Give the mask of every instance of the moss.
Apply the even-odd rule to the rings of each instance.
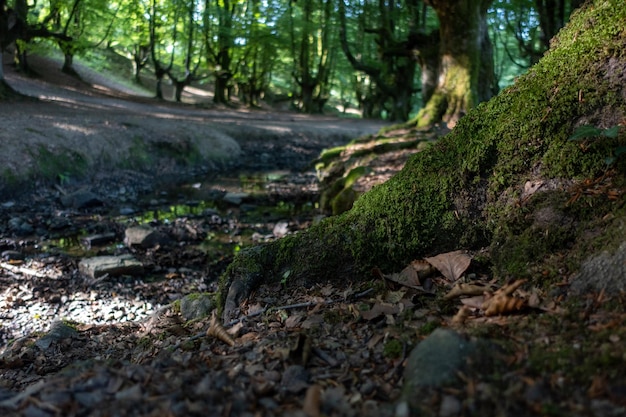
[[[80,177],[84,175],[87,169],[88,164],[85,156],[71,150],[66,149],[59,153],[54,153],[43,145],[39,145],[34,151],[31,151],[31,155],[36,162],[36,170],[35,175],[41,176],[49,180],[55,180],[62,176],[75,176]]]
[[[392,359],[399,358],[402,353],[403,349],[403,343],[396,339],[390,339],[385,342],[383,349],[383,355],[385,358]]]

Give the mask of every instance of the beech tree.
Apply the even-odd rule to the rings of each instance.
[[[427,2],[436,12],[439,19],[439,58],[437,72],[437,84],[432,95],[415,119],[418,126],[424,126],[443,121],[451,127],[471,108],[493,96],[496,90],[493,64],[492,47],[487,28],[487,12],[492,0],[428,0]]]

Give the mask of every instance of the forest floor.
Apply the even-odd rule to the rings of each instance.
[[[40,79],[27,79],[11,73],[6,75],[12,86],[40,100],[22,99],[0,104],[4,119],[2,165],[17,168],[35,160],[29,150],[46,140],[85,142],[91,128],[107,139],[131,135],[172,133],[184,126],[222,131],[221,146],[237,155],[234,160],[199,168],[158,167],[151,173],[96,165],[86,178],[42,178],[17,194],[5,196],[0,205],[0,249],[0,413],[5,416],[128,416],[132,415],[289,416],[407,416],[402,400],[420,403],[423,415],[581,415],[618,416],[626,412],[624,298],[612,298],[613,310],[605,309],[606,294],[596,294],[573,305],[566,305],[559,285],[549,294],[538,292],[542,306],[504,317],[468,317],[468,340],[486,339],[494,342],[468,369],[453,368],[455,383],[413,393],[414,398],[403,397],[410,352],[438,328],[459,328],[458,303],[441,298],[444,279],[436,272],[416,290],[393,281],[389,270],[365,280],[294,288],[284,283],[262,286],[242,307],[240,319],[226,324],[227,336],[210,317],[202,317],[214,304],[204,293],[216,290],[216,281],[238,249],[305,229],[323,215],[316,208],[320,188],[311,163],[321,151],[380,128],[381,123],[299,115],[294,113],[202,107],[207,98],[196,93],[193,104],[158,103],[117,86],[90,87],[47,68]],[[142,268],[119,276],[91,276],[79,268],[81,261],[100,255],[134,257]],[[406,149],[387,160],[390,169],[374,171],[367,180],[368,187],[393,175],[414,150]],[[161,238],[151,244],[130,245],[128,232],[138,224],[150,227]],[[466,274],[489,281],[485,271],[470,267]],[[281,135],[262,137],[264,127]],[[51,127],[61,129],[58,135],[49,135]],[[163,181],[164,175],[186,181]]]

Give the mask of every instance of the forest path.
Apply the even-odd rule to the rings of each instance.
[[[52,59],[32,57],[29,62],[39,76],[32,78],[19,73],[5,60],[5,76],[8,83],[19,92],[36,100],[25,98],[0,102],[0,115],[2,119],[0,165],[17,178],[37,169],[36,155],[41,147],[61,153],[65,150],[77,152],[97,170],[108,170],[119,161],[131,157],[133,141],[138,138],[149,143],[191,141],[214,169],[226,161],[228,166],[245,168],[260,156],[287,167],[300,169],[317,156],[322,149],[342,144],[361,135],[374,133],[384,126],[383,122],[318,115],[305,115],[293,112],[214,106],[211,102],[207,91],[192,87],[184,99],[195,104],[160,101],[147,97],[137,89],[114,82],[86,68],[78,67],[84,82],[62,73],[59,69],[59,63]]]

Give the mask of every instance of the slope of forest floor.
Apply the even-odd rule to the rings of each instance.
[[[148,98],[128,100],[119,93],[86,90],[84,84],[57,84],[8,76],[11,83],[45,93],[48,104],[24,99],[1,105],[23,146],[3,157],[4,166],[21,166],[37,159],[28,150],[30,136],[37,146],[43,138],[58,138],[60,147],[76,131],[75,144],[85,140],[84,130],[94,126],[95,114],[106,113],[112,122],[98,122],[98,132],[113,137],[131,127],[133,136],[153,121],[155,128],[142,134],[161,134],[166,125],[172,132],[185,126],[224,131],[223,142],[237,157],[190,169],[168,164],[138,171],[105,158],[89,166],[89,173],[76,180],[71,172],[47,176],[39,170],[32,186],[14,195],[6,195],[0,206],[2,240],[0,334],[0,414],[8,416],[102,415],[339,416],[409,416],[404,400],[421,405],[420,415],[536,415],[617,416],[626,413],[624,294],[590,294],[575,301],[564,298],[564,283],[525,292],[524,297],[534,300],[510,316],[469,314],[477,309],[468,297],[463,308],[457,298],[444,296],[453,280],[463,276],[469,286],[483,285],[480,297],[498,290],[476,252],[470,266],[465,255],[441,254],[437,269],[417,260],[401,273],[379,271],[359,282],[321,283],[305,288],[286,285],[289,276],[262,287],[241,307],[242,319],[225,324],[227,334],[210,315],[217,278],[239,248],[302,230],[318,220],[319,185],[311,164],[322,149],[343,145],[348,140],[380,128],[379,124],[284,113],[250,112],[152,103]],[[434,385],[408,394],[402,390],[412,382],[413,348],[436,339],[438,328],[463,328],[468,344],[482,340],[490,343],[464,368],[455,368],[456,354],[452,352],[445,363],[427,369],[437,375],[453,370],[455,381],[442,387]],[[102,255],[134,257],[143,269],[118,276],[92,276],[79,271],[80,260]],[[394,148],[356,181],[359,193],[394,174],[413,150]],[[143,246],[122,241],[137,224],[151,229],[161,239]],[[357,166],[348,156],[374,144],[354,143],[344,155],[344,173]],[[250,135],[252,124],[277,135]],[[49,128],[57,122],[65,127],[49,136]],[[163,181],[163,175],[188,179],[182,182]],[[422,350],[427,363],[437,350]],[[517,296],[520,289],[504,286]],[[125,119],[137,111],[140,117]],[[423,140],[432,141],[432,131]]]

